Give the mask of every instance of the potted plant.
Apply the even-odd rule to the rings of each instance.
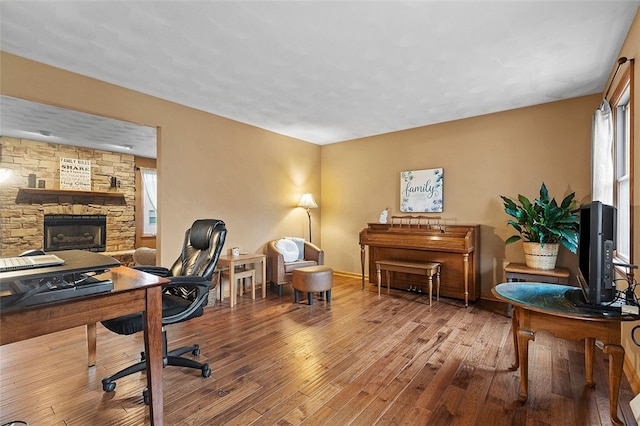
[[[508,238],[504,244],[510,244],[522,239],[526,263],[531,268],[548,270],[555,268],[559,246],[561,244],[573,253],[577,252],[579,237],[579,208],[575,199],[575,193],[568,194],[558,206],[555,198],[551,198],[543,181],[540,190],[539,197],[532,202],[526,197],[519,193],[518,198],[519,204],[505,196],[501,196],[504,203],[505,212],[514,218],[507,222],[519,233]]]

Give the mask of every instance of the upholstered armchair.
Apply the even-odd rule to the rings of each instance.
[[[267,245],[267,281],[277,286],[279,296],[283,295],[283,288],[282,286],[292,281],[292,271],[299,268],[324,264],[324,251],[317,246],[300,238],[289,237],[271,241]]]
[[[134,250],[133,256],[134,266],[156,266],[156,260],[157,252],[155,248],[144,247],[140,247]]]

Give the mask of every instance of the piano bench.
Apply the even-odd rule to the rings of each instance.
[[[413,262],[389,260],[375,260],[377,274],[378,288],[378,295],[380,295],[381,283],[381,271],[386,269],[387,287],[387,293],[389,293],[390,287],[390,271],[427,276],[429,285],[429,304],[431,307],[432,301],[433,277],[435,274],[437,286],[437,300],[439,300],[440,280],[440,275],[441,267],[440,263],[434,262]]]

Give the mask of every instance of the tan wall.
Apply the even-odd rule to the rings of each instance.
[[[177,257],[185,231],[195,219],[208,217],[224,219],[229,230],[226,248],[236,246],[249,251],[262,251],[266,241],[285,235],[307,236],[307,217],[304,209],[294,208],[303,192],[312,192],[320,202],[320,147],[220,117],[9,54],[1,51],[0,90],[3,94],[113,118],[159,127],[158,166],[158,224],[158,246],[161,251],[161,264],[168,265]],[[320,209],[313,211],[314,231],[319,229]],[[314,240],[320,241],[319,232]]]
[[[519,192],[530,197],[536,196],[543,180],[554,197],[561,198],[573,191],[581,202],[590,199],[590,151],[591,117],[601,99],[599,95],[585,97],[456,121],[327,146],[322,148],[322,239],[328,262],[338,270],[360,272],[358,233],[369,222],[376,222],[381,210],[389,206],[391,214],[399,214],[400,186],[400,171],[443,167],[444,171],[443,217],[448,223],[481,224],[480,246],[482,294],[489,298],[492,286],[503,280],[503,261],[523,261],[522,244],[518,243],[505,247],[503,242],[511,233],[506,225],[508,218],[503,209],[500,195],[516,196]],[[577,257],[562,249],[558,264],[576,270]]]

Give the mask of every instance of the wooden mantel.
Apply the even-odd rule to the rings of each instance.
[[[16,202],[28,202],[41,201],[44,197],[59,196],[67,196],[87,198],[105,198],[114,199],[124,203],[124,194],[119,192],[89,191],[68,190],[54,189],[28,188],[19,188]]]

